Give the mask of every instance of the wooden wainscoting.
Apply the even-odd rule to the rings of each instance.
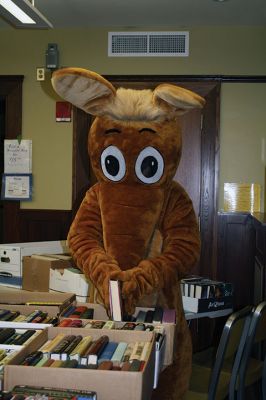
[[[20,242],[42,241],[65,240],[69,229],[72,218],[72,211],[62,210],[32,210],[20,209],[19,214],[19,238]],[[15,242],[10,237],[9,240],[10,243]]]

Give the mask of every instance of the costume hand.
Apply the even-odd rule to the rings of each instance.
[[[160,280],[157,271],[153,265],[149,260],[142,260],[138,266],[133,268],[126,271],[121,271],[117,278],[123,282],[122,289],[122,296],[124,303],[125,312],[131,315],[134,313],[137,304],[142,296],[150,294],[159,288],[160,284]]]

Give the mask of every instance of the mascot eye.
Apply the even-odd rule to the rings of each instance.
[[[136,161],[135,168],[135,172],[138,178],[144,183],[150,184],[158,182],[162,175],[164,170],[164,161],[162,155],[154,148],[149,146],[143,149],[138,156]]]
[[[102,152],[101,157],[101,164],[102,170],[105,176],[109,179],[113,181],[119,181],[124,177],[126,170],[125,160],[123,155],[122,153],[117,147],[113,146],[109,146]]]

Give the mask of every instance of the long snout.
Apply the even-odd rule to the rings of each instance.
[[[107,253],[115,258],[118,262],[121,269],[125,270],[134,267],[143,259],[147,256],[152,239],[161,213],[164,200],[164,192],[160,187],[154,188],[144,185],[136,185],[132,186],[120,184],[118,185],[104,182],[100,184],[99,201],[102,217],[104,247]]]

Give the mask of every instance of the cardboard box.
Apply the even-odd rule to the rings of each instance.
[[[201,313],[217,311],[229,309],[233,309],[233,297],[231,296],[227,296],[219,298],[208,298],[200,299],[192,297],[186,296],[182,296],[183,306],[184,310],[187,311],[197,313]]]
[[[59,254],[39,255],[35,255],[28,256],[23,256],[22,289],[32,291],[49,292],[50,282],[50,269],[61,269],[68,268],[72,266],[73,262],[71,257]],[[64,292],[74,292],[72,291],[64,290]]]
[[[25,305],[33,307],[35,310],[37,309],[45,311],[49,310],[49,315],[54,316],[59,314],[75,301],[75,295],[72,293],[60,293],[38,292],[33,292],[20,289],[11,288],[7,287],[2,287],[0,291],[0,308],[5,308],[6,304],[7,306],[14,305],[14,309],[18,306]]]
[[[164,329],[165,337],[166,335],[163,351],[163,355],[160,360],[162,360],[163,368],[167,367],[173,363],[173,356],[175,345],[175,339],[176,337],[175,332],[176,324],[169,323],[165,324],[149,324],[150,325],[158,325]],[[77,302],[73,305],[80,306],[86,306],[94,309],[94,315],[93,320],[100,320],[105,321],[110,320],[103,306],[99,304],[91,303],[83,303]],[[147,311],[149,308],[136,307],[135,316],[141,310]],[[124,322],[116,322],[114,327],[119,328],[125,324],[125,320]],[[83,319],[84,323],[89,322],[89,320],[84,320]],[[63,314],[60,319],[64,319]]]
[[[75,268],[69,268],[59,269],[56,267],[51,266],[50,273],[50,283],[49,285],[50,291],[63,292],[75,293],[77,301],[84,302],[88,301],[89,291],[89,282],[84,275],[79,269]]]
[[[4,390],[10,390],[16,385],[25,385],[42,386],[58,388],[86,390],[95,390],[99,399],[104,400],[117,400],[118,398],[130,400],[149,400],[152,394],[154,379],[155,349],[154,334],[150,332],[130,331],[86,329],[72,328],[48,328],[43,331],[35,340],[31,342],[31,349],[27,349],[27,354],[21,352],[12,360],[12,364],[6,366],[4,372]],[[123,341],[127,342],[140,341],[152,341],[152,350],[149,358],[142,372],[110,371],[103,371],[87,369],[51,368],[41,368],[26,366],[28,367],[18,365],[24,358],[28,354],[32,351],[39,349],[47,340],[54,338],[57,334],[62,332],[67,335],[80,335],[84,336],[89,335],[96,339],[105,334],[109,336],[109,340],[118,342]]]
[[[24,256],[35,254],[40,254],[49,253],[60,254],[68,252],[66,241],[46,241],[42,242],[15,243],[7,244],[0,244],[0,285],[21,288],[22,286],[22,261]]]

